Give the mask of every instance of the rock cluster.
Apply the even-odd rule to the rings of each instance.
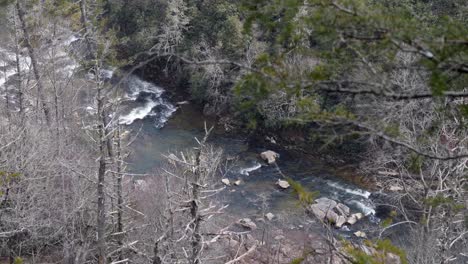
[[[309,209],[320,221],[332,223],[339,228],[346,224],[352,225],[354,224],[363,217],[362,213],[351,214],[349,207],[343,204],[337,202],[328,198],[322,198],[315,200],[315,203],[310,206]]]

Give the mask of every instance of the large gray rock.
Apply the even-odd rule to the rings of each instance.
[[[350,213],[350,209],[345,205],[337,202],[328,198],[323,197],[316,200],[314,204],[309,207],[310,211],[321,221],[327,221],[331,223],[335,224],[335,226],[339,228],[343,226],[344,224],[348,222],[349,218],[348,217]]]
[[[320,198],[315,200],[316,204],[318,204],[322,207],[325,207],[331,209],[335,208],[337,206],[337,202],[328,198],[324,197]]]
[[[347,218],[343,216],[339,215],[341,216],[339,216],[335,219],[334,220],[335,226],[339,228],[340,228],[347,222]]]
[[[225,185],[230,186],[230,180],[226,178],[224,178],[220,181]]]
[[[338,212],[343,216],[348,217],[350,213],[350,208],[347,206],[343,204],[339,203],[338,203],[336,207],[335,207]]]
[[[287,181],[279,179],[276,184],[283,189],[286,189],[290,187],[290,185]]]
[[[351,225],[354,225],[357,221],[358,220],[355,215],[350,216],[347,220],[347,223]]]
[[[355,236],[361,238],[367,238],[367,236],[365,232],[361,231],[358,231],[354,233]]]
[[[359,220],[363,218],[363,214],[361,213],[355,213],[348,217],[347,222],[348,224],[352,225],[354,224]]]
[[[310,209],[315,216],[321,221],[326,221],[326,220],[333,223],[336,223],[338,219],[339,215],[333,211],[333,209],[336,204],[337,203],[332,200],[331,200],[321,203],[311,204]]]
[[[263,160],[267,161],[268,164],[271,164],[277,161],[275,160],[280,157],[280,155],[274,151],[268,150],[269,151],[262,152],[260,155]]]

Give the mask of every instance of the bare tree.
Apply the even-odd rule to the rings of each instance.
[[[31,39],[26,21],[24,8],[22,6],[21,0],[16,0],[16,8],[17,12],[24,38],[24,43],[28,51],[29,57],[30,57],[34,75],[36,81],[37,95],[41,104],[47,124],[50,125],[51,120],[50,119],[50,112],[49,107],[47,104],[46,96],[43,82],[41,78],[41,74],[39,70],[39,63],[36,55],[36,51],[31,43]]]

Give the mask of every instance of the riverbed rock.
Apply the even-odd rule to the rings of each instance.
[[[309,209],[320,221],[327,221],[334,224],[338,228],[340,228],[346,223],[352,222],[353,223],[357,222],[358,218],[357,216],[349,217],[350,213],[350,208],[343,204],[337,202],[329,198],[323,197],[315,200],[316,203],[310,206]]]
[[[323,204],[317,203],[319,204],[314,204],[310,206],[310,209],[317,218],[321,221],[326,221],[326,220],[332,223],[335,223],[343,221],[342,220],[338,214],[333,211],[333,207],[329,205],[325,204]]]
[[[283,180],[278,179],[280,180],[277,181],[277,185],[283,189],[286,189],[290,187],[290,185],[287,181]]]
[[[239,186],[241,184],[241,180],[236,180],[234,183],[234,185]]]
[[[327,206],[323,204],[312,204],[309,208],[310,211],[321,221],[325,221],[327,217],[327,214],[329,211],[334,212],[332,211],[331,211],[330,206]]]
[[[240,219],[237,223],[239,225],[245,228],[253,230],[257,229],[257,225],[249,218],[242,218],[244,219]]]
[[[273,214],[270,212],[266,214],[265,217],[267,219],[270,221],[273,220],[274,216],[275,218],[274,214]]]
[[[335,225],[337,228],[341,228],[347,221],[347,218],[343,216],[338,216],[335,220]]]
[[[348,224],[353,225],[359,220],[355,217],[357,216],[351,215],[352,216],[348,217],[347,222]]]
[[[324,197],[320,198],[315,200],[316,204],[321,205],[319,206],[325,208],[329,209],[332,209],[336,207],[338,203],[335,201],[331,199]]]
[[[355,236],[361,238],[367,238],[367,236],[365,232],[361,231],[358,231],[354,233]]]
[[[220,181],[227,186],[230,186],[230,182],[229,179],[225,178],[224,178]]]
[[[362,213],[356,213],[351,216],[355,216],[357,219],[358,220],[362,219],[364,216]]]
[[[276,162],[276,159],[280,157],[280,155],[274,151],[268,150],[269,151],[262,152],[260,155],[263,160],[267,161],[268,164],[271,164]]]
[[[338,203],[335,208],[340,214],[341,215],[347,217],[350,215],[350,208],[347,206],[341,203]]]
[[[347,222],[348,224],[353,225],[358,221],[363,218],[363,214],[361,213],[355,213],[348,217]]]

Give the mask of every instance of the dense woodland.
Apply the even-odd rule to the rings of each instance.
[[[220,167],[225,158],[220,149],[210,144],[210,127],[197,148],[169,157],[160,174],[154,176],[145,192],[138,187],[127,172],[126,160],[136,133],[128,132],[118,119],[122,95],[121,82],[106,82],[102,73],[104,69],[115,68],[121,80],[134,73],[181,93],[229,132],[276,138],[279,144],[290,145],[318,155],[325,152],[352,164],[372,185],[376,192],[385,193],[385,202],[392,212],[380,225],[381,236],[360,242],[375,250],[364,252],[354,242],[328,237],[331,255],[340,257],[328,263],[468,263],[468,5],[465,0],[134,0],[0,0],[0,57],[10,65],[1,65],[0,100],[0,256],[5,263],[284,263],[254,257],[266,245],[254,243],[232,254],[216,238],[243,234],[225,232],[226,223],[216,220],[224,207],[211,199],[218,190]],[[310,192],[290,182],[305,211],[312,202]],[[406,226],[408,238],[403,246],[395,239],[385,240],[396,226]],[[286,263],[314,263],[311,252],[304,252],[302,257],[292,257]],[[284,136],[286,130],[299,133],[301,139]],[[399,255],[398,262],[387,261],[386,253]],[[82,106],[92,104],[91,113]]]

